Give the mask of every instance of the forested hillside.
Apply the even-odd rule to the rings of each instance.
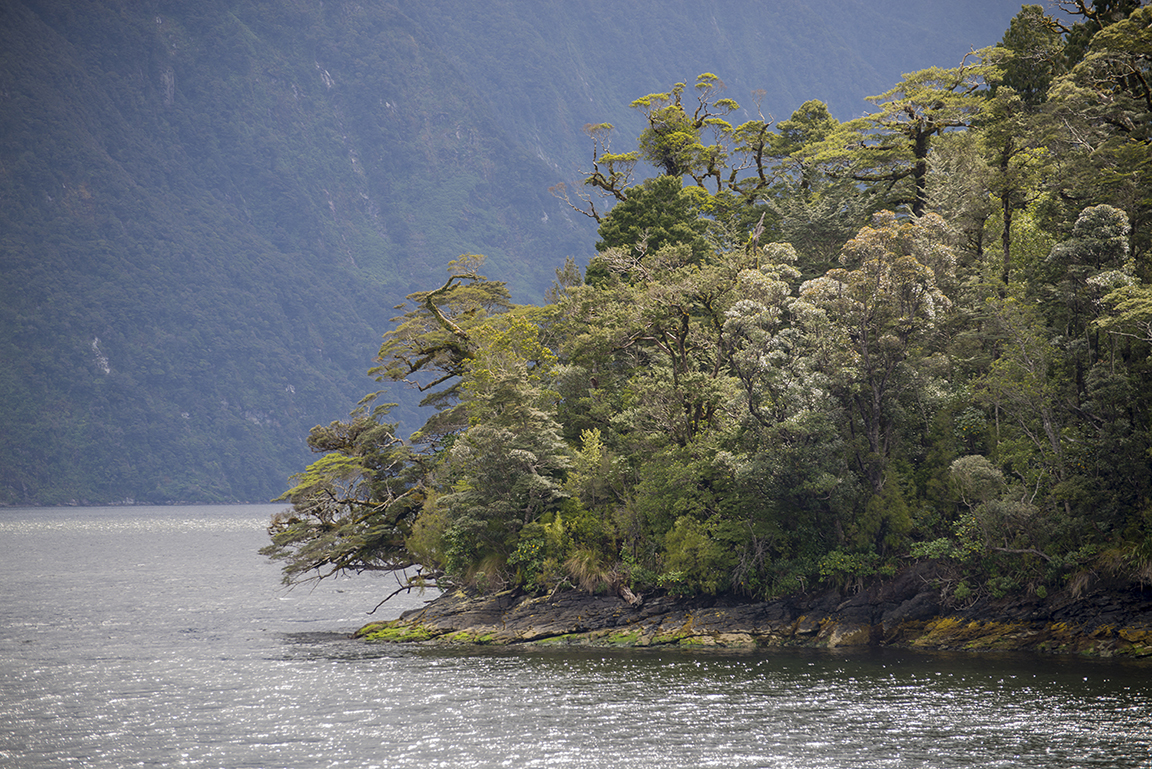
[[[371,382],[363,375],[395,304],[438,277],[447,258],[482,251],[518,301],[538,298],[565,256],[586,263],[595,240],[594,225],[548,193],[557,182],[577,183],[590,146],[583,125],[610,119],[634,135],[641,123],[626,104],[634,96],[705,70],[722,71],[751,116],[750,90],[760,88],[764,110],[786,115],[807,98],[824,99],[841,119],[863,111],[862,97],[943,55],[953,65],[967,50],[995,39],[1015,9],[1000,2],[972,3],[959,15],[951,2],[728,3],[331,2],[3,0],[0,9],[0,503],[266,500],[280,491],[286,475],[308,460],[303,438],[310,426],[340,417]],[[422,421],[405,406],[404,417],[414,428]]]
[[[412,295],[380,347],[378,377],[418,388],[436,412],[410,442],[399,440],[387,406],[368,403],[349,419],[313,429],[308,443],[324,456],[296,476],[289,509],[273,519],[268,554],[283,559],[288,582],[357,569],[411,568],[410,583],[549,592],[563,587],[614,591],[631,602],[648,591],[769,597],[820,585],[856,589],[923,559],[936,560],[942,594],[954,602],[1067,589],[1074,595],[1099,578],[1152,584],[1152,64],[1152,9],[1133,2],[1068,4],[1063,20],[1026,5],[1006,26],[1000,44],[906,75],[875,96],[864,116],[841,121],[819,100],[807,100],[782,121],[752,116],[714,72],[632,98],[641,129],[629,136],[603,122],[588,129],[596,144],[582,184],[567,187],[567,202],[598,222],[597,254],[585,269],[567,262],[541,304],[519,304],[483,257],[468,255],[449,263],[447,276]]]

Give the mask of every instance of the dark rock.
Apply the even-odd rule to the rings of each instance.
[[[640,646],[667,644],[732,647],[797,645],[829,647],[891,645],[928,649],[1025,650],[1086,654],[1152,656],[1152,594],[1132,585],[1098,585],[1083,595],[1060,594],[1044,599],[1033,596],[977,601],[966,607],[950,609],[943,604],[939,590],[933,586],[934,566],[916,566],[887,582],[848,596],[838,591],[796,595],[761,603],[732,596],[683,598],[657,593],[629,601],[614,595],[593,595],[573,590],[538,597],[514,591],[495,594],[448,592],[421,608],[405,612],[398,620],[366,626],[356,635],[374,640],[510,644],[528,643],[622,644]]]
[[[931,619],[938,615],[940,608],[940,601],[938,592],[934,590],[928,590],[916,594],[889,610],[884,612],[881,618],[881,624],[886,634],[890,632],[901,623],[911,621],[923,621]]]

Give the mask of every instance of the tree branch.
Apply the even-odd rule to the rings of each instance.
[[[1009,554],[1035,555],[1040,557],[1051,564],[1055,559],[1045,553],[1034,548],[1016,549],[997,547],[991,547],[992,550]]]

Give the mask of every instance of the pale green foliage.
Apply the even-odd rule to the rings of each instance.
[[[857,460],[877,494],[885,484],[887,460],[894,442],[893,401],[910,382],[901,370],[913,344],[927,335],[952,305],[937,281],[950,281],[955,262],[945,223],[935,214],[901,223],[891,212],[882,212],[843,249],[842,260],[848,267],[831,270],[825,276],[805,282],[800,289],[800,298],[794,309],[803,328],[824,340],[825,357],[816,358],[819,366],[841,392],[860,428],[861,438]]]
[[[724,88],[723,82],[712,73],[702,73],[696,81],[697,104],[690,115],[681,101],[685,83],[677,83],[670,92],[651,94],[634,101],[631,106],[643,113],[648,124],[638,139],[639,150],[643,158],[670,177],[690,176],[703,188],[710,178],[718,193],[722,187],[729,154],[728,149],[734,129],[722,118],[739,107],[733,100],[717,96]]]
[[[1116,289],[1104,297],[1103,302],[1108,308],[1108,312],[1095,322],[1097,326],[1115,334],[1125,335],[1148,342],[1152,342],[1152,287],[1141,285],[1128,285]]]
[[[1036,538],[1027,533],[1037,513],[1035,506],[1020,498],[1020,490],[1009,488],[1001,471],[982,455],[969,455],[957,459],[950,465],[950,474],[968,511],[958,521],[955,530],[959,541],[952,556],[962,557],[996,546],[1005,548],[1012,544],[1032,546]],[[1017,541],[1024,534],[1024,542]]]
[[[715,540],[709,536],[705,525],[689,517],[679,517],[665,536],[665,549],[667,554],[665,564],[665,580],[692,593],[715,594],[728,586],[726,576],[730,569],[731,554],[725,552]]]
[[[912,544],[909,551],[909,557],[913,559],[940,559],[957,557],[957,550],[956,545],[951,539],[945,537],[925,542],[917,542]]]
[[[436,572],[442,572],[447,561],[445,534],[450,526],[450,522],[445,510],[437,504],[439,494],[432,492],[427,495],[421,511],[414,524],[405,544],[419,563]]]
[[[985,457],[980,455],[967,455],[952,462],[950,472],[959,490],[964,503],[973,508],[992,499],[1004,489],[1004,477],[1002,472]]]
[[[470,422],[518,426],[540,421],[543,414],[551,411],[558,396],[552,388],[557,357],[542,341],[540,324],[551,312],[546,308],[522,308],[497,316],[473,328],[469,339],[473,347],[472,356],[464,363],[461,385],[466,401]]]
[[[575,332],[569,351],[577,361],[586,355],[596,357],[606,348],[643,361],[645,365],[634,367],[628,381],[627,398],[618,417],[647,432],[683,445],[722,417],[721,408],[732,396],[723,375],[723,352],[720,342],[724,312],[733,300],[731,279],[738,270],[729,264],[697,265],[690,251],[684,246],[666,248],[648,255],[611,248],[599,257],[609,279],[599,287],[590,286],[572,297],[570,321]]]
[[[855,591],[860,591],[867,579],[875,575],[877,568],[878,559],[874,553],[851,553],[840,550],[834,550],[821,559],[818,566],[820,575],[842,587]]]
[[[369,472],[357,458],[337,453],[330,453],[312,463],[304,472],[295,474],[289,478],[295,484],[276,500],[309,499],[328,493],[337,498],[367,502],[368,492],[366,481]],[[331,520],[331,512],[322,512],[317,515],[320,520]]]
[[[1060,329],[1069,338],[1083,337],[1085,364],[1090,362],[1093,348],[1097,347],[1091,323],[1103,310],[1102,299],[1110,292],[1133,283],[1128,237],[1130,229],[1125,212],[1105,204],[1084,209],[1077,219],[1071,237],[1053,248],[1044,266],[1052,285],[1046,306],[1050,323]]]
[[[292,507],[274,516],[268,529],[273,542],[260,552],[283,562],[284,583],[323,578],[346,571],[387,570],[410,566],[413,558],[403,543],[424,491],[411,452],[394,434],[395,425],[381,424],[377,418],[388,410],[386,405],[369,414],[358,411],[351,420],[313,429],[308,440],[313,450],[328,452],[302,472],[292,476],[293,486],[278,499],[291,501]]]
[[[993,171],[981,152],[977,136],[972,132],[945,134],[935,142],[930,158],[928,180],[929,208],[943,218],[961,234],[961,249],[972,255],[980,255],[986,247],[984,242],[985,226],[995,207],[995,201],[988,193]]]
[[[980,91],[988,81],[999,77],[996,49],[986,48],[972,54],[958,67],[945,69],[934,67],[908,74],[897,86],[879,95],[868,97],[877,107],[876,112],[842,124],[821,142],[805,152],[812,160],[827,167],[833,172],[864,182],[883,182],[890,185],[905,179],[911,181],[911,187],[888,202],[908,204],[915,215],[926,213],[928,201],[927,185],[928,157],[932,138],[948,130],[968,127],[978,118],[986,103]]]
[[[982,391],[989,404],[1018,427],[1036,453],[1037,463],[1029,462],[1015,469],[1029,485],[1042,483],[1047,478],[1062,479],[1065,471],[1063,424],[1058,404],[1058,383],[1048,375],[1058,353],[1044,336],[1044,328],[1035,310],[1011,298],[1007,300],[988,299],[988,307],[1003,339],[1001,353],[981,382]]]
[[[504,282],[490,281],[478,272],[484,261],[484,256],[467,254],[449,263],[450,278],[436,290],[409,294],[410,306],[402,305],[397,309],[408,309],[405,314],[392,320],[397,326],[385,334],[379,353],[380,365],[370,371],[379,378],[403,383],[429,393],[421,403],[441,407],[452,405],[458,397],[459,377],[464,373],[466,361],[474,355],[474,343],[469,336],[471,328],[484,322],[490,315],[504,311],[511,305]]]
[[[565,481],[565,489],[590,509],[594,510],[605,504],[618,500],[622,488],[623,480],[621,476],[620,463],[603,443],[600,429],[594,428],[581,431],[581,448],[573,453],[571,469]]]
[[[1123,211],[1105,204],[1097,206],[1085,208],[1077,219],[1071,238],[1054,249],[1048,260],[1061,272],[1095,273],[1109,269],[1132,270],[1129,262],[1130,248],[1128,240],[1130,228],[1127,216]]]
[[[741,298],[725,313],[724,334],[730,351],[732,371],[742,385],[750,415],[765,425],[795,418],[803,414],[823,393],[799,358],[803,348],[797,345],[795,335],[784,330],[792,302],[794,286],[800,275],[793,265],[797,257],[794,249],[789,244],[771,244],[763,249],[764,263],[757,269],[742,270],[737,276],[737,295]]]
[[[1019,283],[1025,276],[1035,276],[1042,271],[1042,266],[1056,243],[1052,233],[1043,227],[1037,212],[1041,203],[1034,201],[1023,209],[1013,209],[1010,224],[1009,237],[1005,239],[1005,218],[998,216],[990,216],[985,223],[983,238],[985,246],[984,259],[979,262],[979,282],[985,286],[973,296],[972,301],[982,302],[987,292],[993,290],[1003,293],[1014,283]]]
[[[1086,202],[1107,203],[1127,212],[1132,222],[1147,221],[1152,205],[1148,190],[1152,182],[1152,153],[1148,152],[1152,136],[1152,90],[1148,89],[1152,74],[1152,7],[1135,9],[1130,16],[1095,33],[1085,58],[1053,84],[1046,106],[1046,144],[1053,152],[1053,185],[1060,194],[1053,202],[1053,215],[1071,221]],[[1146,250],[1149,235],[1140,233],[1139,241]]]

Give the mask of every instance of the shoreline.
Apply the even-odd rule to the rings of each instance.
[[[1042,599],[1034,596],[979,600],[967,606],[946,606],[923,569],[913,568],[891,580],[850,595],[834,589],[758,602],[730,596],[682,598],[658,593],[633,604],[615,595],[593,595],[575,589],[539,597],[512,590],[493,594],[459,591],[443,594],[421,608],[405,611],[397,620],[369,623],[353,635],[369,642],[513,646],[522,644],[633,647],[727,648],[735,650],[780,647],[843,648],[893,647],[929,651],[1010,651],[1137,659],[1152,658],[1152,590],[1137,585],[1101,584],[1076,596],[1062,593]]]

